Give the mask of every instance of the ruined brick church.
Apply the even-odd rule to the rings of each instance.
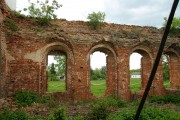
[[[163,31],[163,30],[152,27],[131,26],[127,25],[111,24],[105,23],[102,27],[102,29],[96,30],[90,29],[87,23],[88,22],[78,21],[54,20],[51,26],[45,27],[40,27],[33,24],[30,18],[20,18],[12,14],[4,2],[4,0],[0,0],[0,68],[0,98],[13,95],[17,91],[21,91],[28,90],[36,92],[39,95],[52,94],[56,99],[71,100],[82,100],[95,98],[90,89],[90,55],[94,52],[99,51],[105,53],[107,56],[106,60],[107,68],[107,75],[105,97],[112,94],[128,100],[133,98],[134,94],[130,89],[130,67],[129,63],[131,54],[136,52],[142,55],[141,64],[141,90],[137,94],[141,96],[147,83],[159,46]],[[180,94],[180,36],[169,36],[163,53],[169,56],[169,61],[170,85],[170,89],[165,89],[163,85],[163,80],[162,59],[159,65],[150,92],[151,95],[161,95],[171,93],[175,93]],[[47,92],[47,74],[46,70],[47,66],[47,55],[61,53],[64,52],[67,58],[66,63],[66,92],[53,92],[51,93]],[[19,28],[15,31],[11,30],[6,23],[7,19],[12,19]]]

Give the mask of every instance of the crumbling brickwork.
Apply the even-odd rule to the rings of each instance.
[[[13,31],[8,29],[4,22],[1,22],[0,38],[1,52],[1,63],[0,61],[1,71],[0,96],[10,96],[15,92],[21,90],[32,90],[40,95],[51,94],[58,99],[73,100],[91,99],[95,96],[91,93],[90,86],[90,54],[96,51],[104,52],[107,56],[107,80],[106,84],[107,88],[105,94],[106,95],[114,94],[119,96],[124,99],[131,99],[133,95],[130,89],[130,81],[129,62],[130,56],[133,52],[137,52],[143,56],[141,62],[141,70],[142,80],[141,89],[138,94],[142,94],[147,83],[160,42],[162,34],[162,30],[151,27],[130,26],[114,24],[106,24],[99,30],[91,30],[86,22],[78,21],[54,20],[51,26],[45,27],[34,25],[30,19],[21,19],[14,16],[14,20],[18,26],[18,31]],[[47,57],[49,52],[55,50],[65,52],[67,56],[66,87],[66,92],[47,93],[47,74],[46,70],[47,64]],[[172,89],[179,93],[180,81],[180,38],[176,37],[169,37],[165,48],[164,53],[170,56],[169,66]],[[160,95],[171,92],[163,87],[162,65],[160,62],[151,90],[151,94]],[[1,18],[3,17],[1,13]]]

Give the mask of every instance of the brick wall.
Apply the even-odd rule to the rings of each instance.
[[[11,31],[10,29],[6,28],[0,31],[1,49],[1,90],[0,92],[1,96],[6,95],[10,96],[15,92],[21,90],[31,90],[41,95],[50,94],[54,96],[55,98],[63,100],[74,100],[91,99],[95,98],[90,89],[90,54],[96,51],[104,52],[107,56],[107,78],[105,95],[115,94],[124,99],[130,99],[134,96],[130,89],[130,82],[129,59],[132,52],[137,52],[143,56],[141,64],[142,66],[142,89],[136,94],[142,95],[150,74],[154,59],[157,52],[160,41],[162,31],[155,28],[149,27],[131,26],[112,24],[105,24],[101,30],[90,30],[86,22],[78,21],[57,20],[52,22],[54,25],[46,27],[41,27],[33,25],[31,21],[27,19],[14,18],[15,21],[19,28],[18,31]],[[47,93],[47,74],[46,70],[47,60],[47,55],[52,50],[59,50],[67,54],[66,88],[66,92]],[[171,50],[170,61],[171,83],[173,91],[179,91],[178,87],[180,84],[180,69],[179,65],[180,51],[179,38],[169,38],[164,50],[174,49]],[[166,94],[167,90],[165,90],[163,86],[162,65],[160,64],[151,89],[151,94],[159,95]],[[170,46],[176,42],[176,47]],[[61,27],[57,27],[58,24]]]

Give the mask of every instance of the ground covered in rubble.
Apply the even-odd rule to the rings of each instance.
[[[3,120],[60,120],[133,120],[136,110],[139,104],[139,100],[127,101],[122,100],[114,96],[105,97],[103,98],[99,98],[94,100],[78,101],[72,101],[66,102],[53,100],[50,96],[38,97],[35,93],[29,92],[17,92],[13,97],[9,97],[1,99],[0,102],[1,109],[0,114],[0,119]],[[180,95],[166,95],[164,96],[159,96],[157,97],[153,96],[148,99],[142,112],[140,118],[143,120],[160,120],[160,119],[164,120],[168,119],[169,120],[180,120]]]

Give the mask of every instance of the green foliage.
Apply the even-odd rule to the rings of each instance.
[[[13,96],[13,100],[15,100],[16,101],[18,105],[22,107],[23,105],[23,107],[27,106],[31,106],[31,104],[35,102],[38,103],[44,103],[48,102],[49,98],[42,98],[38,97],[36,93],[28,91],[19,91],[21,92],[16,92]]]
[[[144,108],[139,118],[141,120],[179,120],[180,118],[180,114],[179,114],[176,112],[172,111],[164,110],[154,107],[150,107],[148,108]],[[128,110],[119,111],[118,113],[112,114],[109,115],[107,120],[134,120],[135,112],[136,114],[135,109],[126,109]]]
[[[134,73],[135,72],[141,72],[140,69],[132,69],[131,71],[130,69],[130,74]]]
[[[153,96],[148,100],[152,103],[154,103],[154,102],[166,104],[167,103],[180,104],[180,95],[179,95],[167,94],[169,95],[159,96]]]
[[[13,15],[17,17],[18,18],[22,18],[23,19],[27,17],[19,12],[15,11],[11,11]]]
[[[99,70],[97,67],[94,71],[91,67],[91,80],[97,80],[102,79],[106,79],[106,66],[102,66]]]
[[[56,19],[57,17],[54,13],[55,10],[59,9],[62,5],[61,5],[55,0],[52,1],[52,3],[49,3],[49,0],[41,1],[37,0],[36,4],[31,2],[31,0],[29,0],[30,5],[31,4],[28,8],[24,8],[24,11],[27,11],[28,10],[30,15],[28,16],[35,18],[35,22],[39,25],[43,26],[44,25],[49,25],[49,24],[52,19]]]
[[[171,25],[170,31],[170,35],[179,36],[180,36],[180,17],[174,17]],[[167,19],[165,16],[164,21],[165,21],[163,25],[163,27],[165,27],[167,23]]]
[[[67,118],[64,108],[65,107],[59,107],[59,108],[54,110],[52,114],[49,116],[49,120],[68,120],[68,116]]]
[[[56,56],[55,55],[54,60],[56,60],[57,64],[55,64],[55,66],[57,69],[57,74],[60,75],[65,75],[66,69],[66,56],[64,55],[60,55],[62,56]]]
[[[0,120],[26,120],[30,119],[30,117],[25,111],[21,110],[17,110],[13,112],[9,111],[9,109],[5,109],[7,108],[3,109],[2,113],[1,111],[0,114]]]
[[[164,80],[169,80],[170,78],[168,64],[168,56],[164,55],[162,56],[163,62],[162,61],[163,70],[163,74]]]
[[[109,97],[102,99],[99,100],[94,102],[93,103],[91,110],[88,115],[88,119],[91,120],[99,120],[106,119],[109,114],[109,112],[110,114],[113,108],[122,107],[126,106],[126,102],[120,99],[113,96],[109,96]]]
[[[87,19],[89,20],[89,25],[90,25],[92,29],[100,29],[103,24],[105,17],[105,13],[103,12],[99,12],[95,13],[97,12],[92,12],[92,13],[88,15]]]
[[[79,115],[78,115],[74,117],[73,116],[73,120],[84,120],[84,117]]]
[[[9,29],[13,31],[17,31],[18,29],[18,27],[13,19],[7,18],[5,22],[5,24]]]

